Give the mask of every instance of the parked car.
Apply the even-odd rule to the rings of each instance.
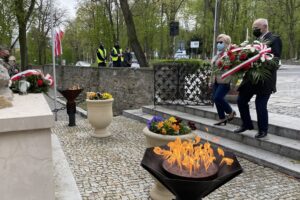
[[[90,67],[91,65],[91,64],[85,61],[80,61],[76,62],[75,66],[84,67]]]
[[[186,50],[182,50],[178,49],[174,55],[174,59],[177,59],[175,60],[180,59],[189,59],[189,57],[186,53]]]

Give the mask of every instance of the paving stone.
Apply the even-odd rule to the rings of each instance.
[[[76,180],[83,198],[88,200],[95,199],[115,200],[124,199],[142,199],[149,200],[149,192],[153,184],[153,180],[149,174],[140,165],[146,146],[145,139],[142,133],[145,124],[140,123],[121,116],[113,117],[113,121],[109,129],[112,133],[111,137],[99,139],[89,136],[93,129],[85,119],[77,119],[77,126],[71,128],[67,126],[65,121],[57,121],[52,131],[58,135],[64,151],[73,171]],[[300,195],[300,182],[291,177],[268,168],[253,163],[245,159],[238,158],[244,170],[242,174],[206,197],[205,199],[297,199]]]
[[[65,110],[58,112],[58,120],[51,132],[57,135],[59,139],[72,171],[83,200],[141,200],[150,200],[149,196],[149,192],[152,187],[154,182],[150,175],[140,165],[146,146],[146,142],[142,132],[145,124],[140,123],[121,116],[115,117],[109,129],[112,133],[111,137],[99,139],[91,137],[90,134],[93,130],[86,119],[83,119],[80,115],[76,115],[76,127],[68,127],[68,117]],[[242,158],[237,158],[244,170],[242,174],[216,190],[203,200],[245,199],[250,200],[265,199],[300,200],[300,182],[292,177],[286,175],[266,167],[261,166]],[[282,106],[279,107],[271,103],[268,108],[270,112],[300,117],[300,108],[289,108]],[[53,101],[47,97],[49,104],[53,109]],[[254,106],[253,100],[250,106]],[[277,100],[280,99],[275,96]]]

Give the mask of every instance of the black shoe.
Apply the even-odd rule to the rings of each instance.
[[[213,125],[218,125],[219,126],[224,124],[224,127],[227,123],[228,119],[225,119],[221,120]]]
[[[233,131],[235,133],[241,133],[247,130],[251,130],[254,128],[249,128],[241,127]]]
[[[259,131],[255,136],[256,139],[263,138],[267,136],[267,132],[263,131]]]

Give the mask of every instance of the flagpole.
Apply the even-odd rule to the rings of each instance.
[[[215,3],[215,11],[214,22],[214,26],[213,41],[213,45],[212,58],[214,57],[215,53],[215,44],[216,36],[217,22],[217,16],[218,8],[217,10],[218,6],[218,0],[216,0]]]
[[[53,69],[53,73],[54,89],[54,109],[55,121],[57,121],[57,97],[56,80],[56,75],[55,58],[55,52],[54,54],[55,42],[54,32],[53,21],[53,0],[50,0],[50,14],[51,26],[52,42],[52,55]]]

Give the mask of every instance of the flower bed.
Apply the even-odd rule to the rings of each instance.
[[[154,116],[152,119],[147,122],[147,126],[149,130],[155,133],[165,135],[184,135],[190,133],[191,131],[196,129],[195,125],[191,122],[188,122],[188,124],[183,123],[181,119],[177,118],[176,118],[172,116],[167,119],[165,119],[159,116]]]

